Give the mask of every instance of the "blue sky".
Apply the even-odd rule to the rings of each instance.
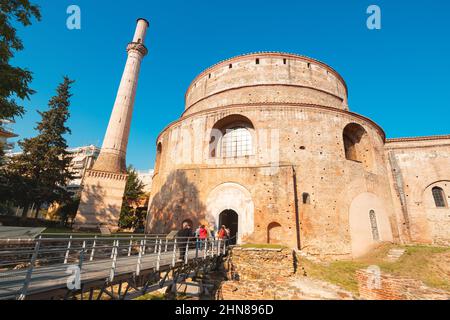
[[[35,124],[39,119],[35,109],[43,110],[64,74],[75,80],[69,125],[73,134],[67,137],[70,147],[92,144],[101,145],[126,59],[125,47],[133,35],[136,17],[144,17],[151,21],[146,42],[150,52],[143,62],[131,130],[127,162],[142,170],[153,168],[156,137],[165,126],[179,117],[184,108],[184,93],[193,78],[204,69],[221,60],[244,53],[259,51],[281,51],[297,53],[321,60],[335,68],[345,79],[349,88],[349,103],[352,111],[369,117],[383,127],[389,137],[450,134],[450,23],[448,19],[450,4],[449,0],[407,1],[356,0],[336,1],[315,0],[279,1],[230,0],[226,1],[80,0],[61,0],[55,1],[33,0],[41,6],[43,18],[41,22],[19,31],[26,49],[18,54],[12,63],[31,69],[35,75],[32,86],[37,92],[26,104],[28,113],[16,122],[15,129],[21,138],[33,136]],[[369,31],[366,26],[366,8],[372,4],[380,5],[382,12],[382,30]],[[71,3],[81,7],[82,30],[67,30],[66,25],[66,9]]]

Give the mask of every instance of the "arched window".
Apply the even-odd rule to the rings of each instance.
[[[343,139],[345,154],[346,159],[364,164],[367,169],[371,169],[372,165],[372,147],[367,133],[365,129],[360,125],[355,123],[351,123],[346,126],[343,133]]]
[[[249,156],[254,154],[253,135],[254,127],[249,119],[241,115],[231,115],[217,122],[212,130],[210,140],[210,157],[213,158],[219,157],[224,158],[235,158]]]
[[[309,204],[311,203],[310,199],[310,195],[307,193],[303,193],[302,197],[303,199],[303,204]]]
[[[371,226],[372,234],[374,242],[375,241],[380,241],[380,239],[378,227],[376,214],[374,210],[371,210],[369,214]]]
[[[439,187],[434,187],[432,190],[433,197],[437,208],[445,208],[447,207],[447,203],[445,198],[445,194],[443,189]]]
[[[252,138],[251,134],[247,128],[243,127],[232,127],[234,128],[227,129],[222,139],[221,147],[222,151],[221,152],[222,156],[227,158],[234,157],[239,157],[248,156],[252,154]]]
[[[159,173],[161,159],[162,149],[162,144],[160,143],[158,143],[157,148],[156,160],[154,173],[155,175]]]

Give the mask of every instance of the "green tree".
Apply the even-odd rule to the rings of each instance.
[[[62,224],[66,226],[68,225],[69,221],[73,222],[77,213],[78,208],[80,204],[80,200],[81,200],[79,196],[76,196],[78,197],[71,198],[67,201],[57,210],[57,214],[60,218]]]
[[[133,167],[129,166],[127,169],[128,176],[124,194],[119,223],[119,227],[124,228],[137,228],[142,219],[142,212],[139,212],[135,207],[139,201],[145,194],[143,190],[145,186],[139,178],[137,173]]]
[[[21,40],[17,35],[16,29],[13,26],[13,22],[17,22],[24,26],[30,26],[34,17],[39,21],[41,17],[39,7],[30,3],[29,0],[0,0],[0,119],[6,119],[13,120],[24,113],[24,107],[13,98],[26,99],[35,92],[28,86],[32,79],[32,73],[25,69],[11,66],[10,61],[14,56],[15,52],[23,50],[24,46]]]
[[[65,76],[63,82],[57,87],[57,95],[51,98],[48,105],[49,109],[44,112],[38,112],[42,118],[36,128],[38,134],[35,138],[25,139],[19,143],[22,149],[22,154],[13,158],[8,164],[8,169],[12,178],[10,181],[15,194],[17,189],[23,188],[23,194],[15,196],[16,202],[25,208],[24,215],[31,204],[35,204],[38,212],[43,203],[62,202],[69,200],[71,195],[65,189],[66,184],[72,177],[69,167],[71,159],[66,150],[68,146],[64,136],[71,133],[70,129],[65,125],[70,115],[69,110],[71,93],[70,91],[73,81]]]

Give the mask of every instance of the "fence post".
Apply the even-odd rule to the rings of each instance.
[[[42,236],[40,236],[35,245],[29,268],[28,268],[26,276],[22,290],[18,300],[25,300],[25,299],[30,282],[35,263],[38,257],[38,254],[41,242]]]
[[[211,257],[214,257],[215,250],[214,239],[211,239]]]
[[[165,246],[165,250],[164,250],[167,254],[168,248],[168,240],[166,236]]]
[[[90,261],[93,261],[95,252],[97,237],[96,235],[94,238],[94,240],[90,256]]]
[[[177,243],[177,239],[175,239],[174,242],[173,252],[172,261],[172,267],[175,267],[176,261],[176,251]]]
[[[80,253],[79,260],[79,265],[80,275],[81,273],[82,266],[83,264],[84,256],[86,249],[86,241],[83,241],[82,249]]]
[[[117,255],[118,251],[117,247],[119,244],[119,240],[115,240],[114,242],[113,249],[113,258],[111,270],[110,275],[110,281],[111,283],[114,279],[116,267]]]
[[[155,246],[154,253],[157,253],[159,240],[159,236],[156,237]]]
[[[140,241],[139,252],[138,259],[136,269],[136,276],[139,276],[141,267],[142,256],[142,252],[144,241],[142,240]]]
[[[226,255],[226,244],[227,240],[224,240],[223,243],[224,243],[223,248],[223,255]]]
[[[204,250],[203,259],[205,260],[207,256],[207,244],[208,240],[207,237],[204,241]]]
[[[67,264],[70,250],[71,246],[72,236],[71,234],[70,236],[67,249],[65,255],[64,264]]]
[[[217,256],[220,256],[220,247],[221,239],[218,239],[217,242]]]
[[[146,245],[147,239],[146,241],[147,237],[145,234],[144,239],[143,254],[144,256],[146,253]]]
[[[184,261],[185,266],[188,262],[189,252],[189,238],[187,239],[186,248],[184,260]]]
[[[132,256],[131,255],[132,244],[133,240],[133,236],[131,236],[131,237],[128,250],[128,257]]]
[[[162,248],[162,240],[160,240],[158,248],[158,254],[157,258],[156,271],[159,271],[160,269],[161,254]]]

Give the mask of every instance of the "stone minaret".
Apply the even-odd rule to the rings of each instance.
[[[118,223],[127,176],[126,171],[126,153],[139,73],[142,60],[148,51],[144,44],[146,34],[149,24],[146,19],[138,19],[133,41],[127,47],[128,57],[118,91],[100,154],[92,170],[88,170],[83,181],[83,190],[81,196],[81,201],[73,228],[78,229],[108,231],[117,231]]]
[[[127,47],[128,57],[120,84],[115,102],[106,133],[100,155],[94,166],[94,170],[118,173],[126,173],[126,153],[135,98],[139,73],[142,59],[148,52],[144,44],[147,29],[149,25],[147,21],[139,18],[133,40]]]

